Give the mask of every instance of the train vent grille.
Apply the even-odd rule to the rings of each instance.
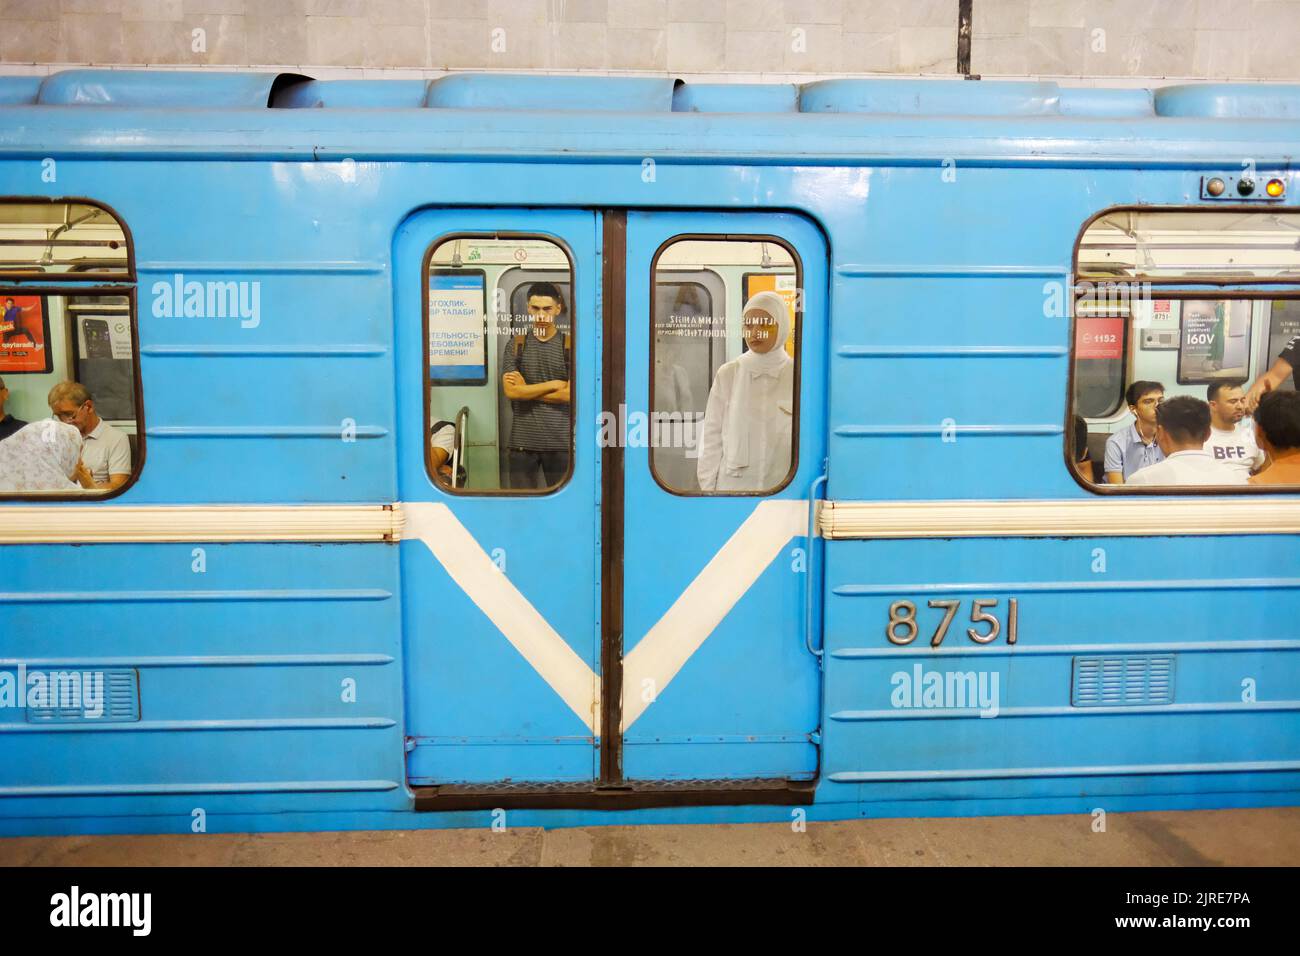
[[[1152,656],[1074,657],[1073,664],[1072,705],[1078,707],[1152,705],[1172,704],[1174,699],[1174,659],[1172,655]]]
[[[93,723],[138,721],[140,717],[138,671],[134,669],[115,669],[111,670],[53,670],[28,672],[28,705],[25,719],[30,723],[63,723],[78,722]],[[46,697],[37,697],[33,686],[33,675],[38,672],[46,682]],[[49,702],[50,706],[29,706],[33,699]]]

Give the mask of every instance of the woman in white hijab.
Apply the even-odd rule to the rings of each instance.
[[[794,389],[793,362],[784,347],[790,332],[789,312],[783,298],[775,292],[759,292],[746,303],[743,314],[745,340],[749,350],[719,368],[710,391],[700,438],[697,471],[700,489],[707,492],[767,491],[783,483],[790,469]]]
[[[76,426],[51,419],[30,423],[0,443],[0,492],[79,492],[80,486],[74,477],[81,457],[82,437]]]

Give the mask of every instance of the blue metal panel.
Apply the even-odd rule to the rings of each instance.
[[[836,789],[860,785],[871,789],[842,794],[839,799],[937,799],[1007,795],[1043,797],[1073,792],[1174,792],[1174,776],[1185,791],[1225,788],[1221,776],[1236,772],[1279,773],[1300,770],[1300,640],[1277,625],[1300,610],[1300,578],[1285,575],[1295,567],[1293,539],[1209,538],[1205,539],[989,539],[832,542],[827,543],[826,704],[823,769],[832,800]],[[1164,704],[1158,688],[1143,685],[1148,696],[1077,707],[1073,661],[1091,657],[1168,658],[1179,674],[1176,701]],[[974,598],[995,599],[1003,633],[992,643],[980,646],[966,635]],[[916,607],[917,637],[904,646],[885,637],[892,603],[909,600]],[[959,612],[938,648],[930,641],[945,613],[927,601],[960,599]],[[1006,643],[1009,598],[1018,601],[1017,643]],[[969,678],[986,695],[971,704]],[[1105,571],[1096,574],[1097,550],[1104,553]]]
[[[1059,92],[1059,110],[1062,115],[1099,117],[1112,116],[1150,117],[1155,113],[1153,92],[1149,89],[1110,89],[1081,87],[1077,88],[1061,88]]]
[[[732,113],[764,113],[797,112],[799,108],[799,87],[792,84],[769,84],[723,83],[716,84],[682,83],[674,89],[672,110],[681,112]]]
[[[0,78],[0,105],[8,106],[17,105],[27,105],[36,103],[43,78],[34,76],[8,76]]]
[[[816,770],[816,748],[810,739],[817,727],[818,667],[804,645],[803,614],[806,537],[793,537],[666,687],[629,688],[629,694],[652,692],[655,700],[626,732],[624,770],[631,779],[783,777],[810,777]],[[818,228],[799,216],[776,214],[634,213],[629,214],[627,293],[627,415],[648,414],[651,327],[650,308],[651,259],[662,244],[680,234],[731,236],[774,235],[789,241],[802,260],[804,293],[800,375],[798,471],[774,500],[805,501],[810,484],[821,474],[825,442],[821,426],[824,404],[826,248]],[[648,448],[631,445],[625,451],[624,649],[626,657],[681,595],[762,500],[754,497],[689,497],[672,494],[658,484],[650,472]]]
[[[429,82],[425,80],[312,80],[289,85],[275,93],[270,106],[277,108],[419,108],[424,105]]]
[[[172,71],[163,78],[145,71],[80,69],[51,74],[41,85],[37,103],[44,105],[106,106],[116,107],[231,108],[267,107],[271,89],[279,74],[242,72]]]
[[[963,80],[933,80],[919,83],[914,80],[850,79],[834,79],[808,83],[801,88],[800,107],[802,112],[981,116],[1000,115],[1048,115],[1058,112],[1059,86],[1050,82],[1021,82],[973,83]]]
[[[193,545],[87,545],[0,547],[7,577],[0,601],[0,631],[6,638],[1,666],[11,672],[19,661],[31,669],[139,673],[139,720],[25,723],[21,710],[0,710],[0,816],[23,816],[39,806],[43,814],[148,813],[148,802],[116,803],[128,795],[175,793],[172,809],[187,815],[196,805],[214,811],[239,806],[246,792],[278,792],[276,807],[348,807],[349,793],[366,792],[368,806],[403,807],[401,652],[396,546],[389,545],[204,545],[206,571],[194,573]]]
[[[626,111],[637,112],[668,111],[672,109],[674,80],[670,78],[589,77],[465,73],[445,76],[430,82],[424,106],[432,108],[477,110],[530,109],[576,111]]]
[[[1154,99],[1156,111],[1160,116],[1186,118],[1259,119],[1300,119],[1300,88],[1293,84],[1230,84],[1222,83],[1164,87],[1156,91]]]
[[[409,218],[399,231],[394,255],[400,280],[397,288],[399,464],[402,501],[446,504],[486,553],[500,548],[506,576],[593,672],[599,673],[598,460],[596,434],[600,324],[596,216],[589,211],[431,210]],[[575,449],[574,475],[558,492],[542,496],[456,496],[434,485],[424,467],[423,349],[419,271],[426,250],[441,236],[453,232],[503,233],[520,232],[553,238],[570,249],[574,270]],[[401,546],[407,661],[407,734],[415,744],[408,761],[411,784],[505,781],[589,781],[595,776],[596,742],[590,730],[448,575],[424,543],[406,540]]]
[[[658,162],[733,163],[741,170],[787,164],[855,168],[883,165],[938,167],[947,158],[967,168],[991,165],[1042,168],[1139,167],[1147,169],[1239,168],[1239,156],[1251,156],[1259,167],[1286,164],[1294,146],[1294,124],[1283,118],[1250,120],[1139,118],[1128,101],[1117,102],[1114,116],[841,114],[673,112],[670,89],[655,112],[590,111],[579,122],[560,102],[547,109],[358,109],[314,110],[125,108],[113,111],[39,106],[0,106],[0,153],[25,157],[64,156],[258,158],[273,160],[453,160],[469,158],[546,165],[639,160],[654,156]],[[639,179],[628,185],[621,204],[647,201]],[[701,189],[694,198],[722,202]],[[134,131],[127,141],[119,133],[123,127]],[[609,78],[586,80],[599,88]]]

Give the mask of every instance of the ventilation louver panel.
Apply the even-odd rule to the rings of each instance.
[[[1071,705],[1078,707],[1101,706],[1131,706],[1172,704],[1174,699],[1174,659],[1172,655],[1149,656],[1074,657]]]

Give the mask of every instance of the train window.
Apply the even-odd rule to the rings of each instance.
[[[1263,295],[1259,289],[1300,282],[1300,215],[1277,212],[1232,211],[1118,210],[1096,217],[1078,241],[1072,357],[1072,424],[1067,431],[1067,458],[1075,474],[1086,484],[1117,490],[1218,491],[1300,485],[1300,395],[1285,387],[1278,372],[1292,339],[1300,332],[1300,298],[1286,291]],[[1211,295],[1193,290],[1210,282],[1238,288]]]
[[[0,225],[4,228],[0,241],[0,276],[29,276],[34,272],[62,279],[130,279],[134,277],[128,237],[122,224],[107,208],[85,202],[37,200],[12,201],[0,199]]]
[[[1166,283],[1214,277],[1226,281],[1300,280],[1300,249],[1296,249],[1300,231],[1300,214],[1275,211],[1199,211],[1130,209],[1108,212],[1092,220],[1081,237],[1077,253],[1076,274],[1079,279],[1104,282],[1133,279]]]
[[[574,347],[572,263],[566,251],[553,241],[536,236],[467,235],[446,238],[429,247],[424,270],[426,341],[426,407],[427,465],[432,479],[447,491],[459,494],[493,493],[532,494],[553,492],[567,481],[572,469],[574,422],[571,395]]]
[[[672,240],[658,251],[653,264],[650,399],[651,421],[651,470],[661,487],[678,494],[770,494],[784,486],[794,472],[798,414],[796,386],[800,277],[797,259],[787,246],[773,238],[691,237]]]
[[[138,472],[142,458],[138,361],[135,341],[133,269],[128,232],[109,210],[84,201],[70,202],[0,200],[0,401],[0,495],[17,498],[54,497],[83,500],[120,493]]]

